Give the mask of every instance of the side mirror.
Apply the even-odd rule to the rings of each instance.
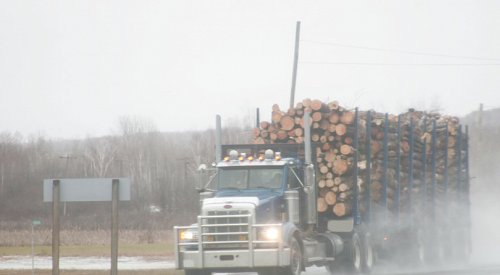
[[[208,188],[195,188],[196,191],[201,194],[202,193],[206,192],[211,193],[213,193],[217,190],[213,190]]]

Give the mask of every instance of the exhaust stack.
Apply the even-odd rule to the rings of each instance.
[[[221,135],[221,117],[220,115],[216,115],[216,120],[215,139],[216,147],[215,156],[216,154],[215,160],[216,164],[219,163],[222,159],[222,154]]]
[[[313,226],[317,224],[317,205],[316,207],[317,200],[314,170],[311,157],[312,150],[311,149],[311,120],[309,112],[305,112],[304,117],[304,123],[305,137],[304,141],[305,145],[305,186],[304,190],[307,198],[307,209],[306,214],[307,222],[309,226]]]

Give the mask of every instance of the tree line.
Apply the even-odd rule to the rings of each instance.
[[[108,136],[69,140],[54,140],[41,136],[24,137],[19,134],[6,132],[0,133],[0,228],[16,227],[32,219],[41,219],[50,223],[51,213],[51,204],[43,202],[42,179],[67,178],[128,177],[132,182],[131,189],[132,201],[121,203],[121,224],[127,227],[137,228],[146,227],[153,223],[162,227],[169,227],[174,223],[191,221],[198,209],[198,194],[195,189],[208,178],[210,171],[197,169],[204,163],[209,168],[215,159],[215,143],[214,130],[163,133],[156,130],[155,126],[146,120],[130,117],[123,117],[119,120],[117,133]],[[88,227],[108,227],[110,203],[80,203],[67,203],[61,211],[64,215],[62,221],[69,226]],[[244,121],[231,120],[223,130],[222,137],[224,143],[245,143],[249,141],[250,125]]]
[[[0,229],[23,227],[32,219],[41,219],[49,228],[51,216],[51,204],[43,202],[42,187],[43,179],[61,178],[128,177],[132,180],[132,201],[120,203],[120,222],[123,227],[132,228],[169,228],[175,224],[187,224],[194,221],[199,206],[197,188],[201,183],[207,181],[211,171],[202,172],[198,170],[201,164],[209,166],[215,159],[215,130],[176,132],[159,132],[151,122],[133,117],[122,117],[112,135],[70,140],[55,140],[41,135],[25,137],[17,133],[0,132]],[[499,157],[498,141],[500,137],[500,125],[495,119],[500,113],[498,109],[485,112],[483,125],[477,124],[477,114],[473,113],[463,118],[461,123],[469,125],[470,141],[471,187],[473,196],[483,194],[496,194],[499,189],[497,182]],[[109,227],[110,203],[69,203],[60,211],[65,213],[61,220],[66,227]],[[250,143],[252,124],[248,118],[225,121],[222,136],[223,143]]]

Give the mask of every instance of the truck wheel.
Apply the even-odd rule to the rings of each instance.
[[[348,273],[354,274],[358,274],[362,273],[362,267],[363,263],[362,256],[362,242],[358,234],[359,233],[354,232],[351,237],[351,239],[346,248],[347,261],[345,266]]]
[[[338,274],[360,274],[365,271],[363,269],[365,264],[369,264],[369,262],[364,262],[362,258],[364,253],[362,248],[363,246],[361,239],[356,231],[350,236],[345,238],[344,249],[342,253],[336,260],[325,265],[326,269],[331,275]],[[367,270],[366,273],[370,273]]]
[[[361,256],[362,262],[361,269],[363,273],[367,274],[371,273],[374,263],[374,252],[371,240],[371,235],[369,232],[365,232],[363,236],[361,244],[362,250]]]
[[[290,247],[290,266],[281,269],[280,275],[300,275],[303,269],[302,254],[302,253],[300,245],[298,241],[295,237],[292,237],[292,238],[289,245]]]

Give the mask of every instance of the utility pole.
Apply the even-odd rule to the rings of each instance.
[[[292,78],[291,94],[290,99],[290,108],[293,108],[294,106],[295,89],[296,85],[297,67],[298,63],[299,51],[300,31],[300,21],[297,21],[296,26],[295,44],[294,57],[293,71]]]

